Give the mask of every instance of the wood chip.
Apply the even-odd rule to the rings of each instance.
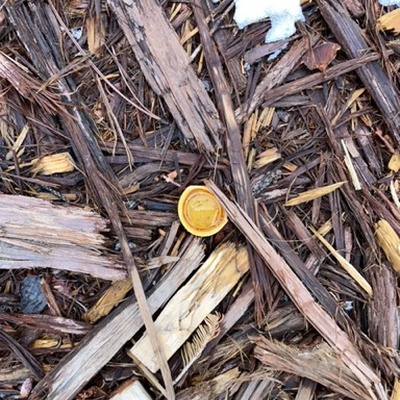
[[[382,219],[383,220],[378,221],[375,227],[376,231],[376,235],[378,242],[384,251],[391,264],[395,271],[400,272],[400,256],[399,258],[400,241],[399,237],[395,231],[390,225],[387,221]]]
[[[394,10],[389,12],[380,17],[377,21],[377,28],[380,30],[393,31],[394,34],[400,34],[400,9],[396,9]]]
[[[340,182],[330,185],[314,189],[301,193],[296,197],[292,199],[287,201],[284,205],[287,206],[295,206],[321,197],[334,191],[342,186],[347,181],[342,181],[344,182]]]
[[[53,175],[59,173],[65,173],[74,171],[75,167],[71,157],[69,153],[65,152],[42,157],[41,158],[32,160],[32,164],[33,166],[32,170],[33,174]]]

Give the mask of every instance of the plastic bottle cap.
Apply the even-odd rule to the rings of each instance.
[[[207,187],[203,186],[188,186],[180,197],[178,205],[178,214],[181,222],[187,231],[194,235],[204,237],[213,235],[220,231],[227,222],[227,216],[225,211],[217,199]]]

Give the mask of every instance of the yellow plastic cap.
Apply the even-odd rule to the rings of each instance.
[[[178,214],[181,222],[187,231],[194,235],[204,237],[210,236],[215,234],[221,230],[227,222],[227,216],[225,211],[220,203],[210,190],[204,186],[190,186],[185,189],[180,198],[178,204]]]

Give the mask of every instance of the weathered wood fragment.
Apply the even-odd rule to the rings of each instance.
[[[125,400],[129,399],[142,400],[152,400],[152,398],[137,378],[133,378],[135,379],[126,382],[122,385],[111,395],[110,400]]]
[[[170,301],[164,308],[155,323],[159,337],[163,345],[167,358],[171,357],[183,344],[205,318],[222,300],[249,268],[249,264],[246,249],[242,247],[237,250],[231,242],[222,245],[214,251],[203,265],[191,279]],[[151,371],[156,372],[159,368],[151,347],[147,335],[144,335],[129,351]]]
[[[276,397],[272,391],[275,385],[273,381],[279,381],[279,373],[272,373],[268,372],[258,379],[253,379],[248,382],[243,382],[243,383],[238,393],[238,398],[243,399],[255,400],[265,398],[272,398]]]
[[[255,356],[265,364],[270,369],[277,371],[285,371],[312,380],[332,389],[337,393],[354,400],[363,400],[371,398],[367,388],[363,387],[351,371],[338,356],[334,354],[327,344],[320,344],[306,351],[298,349],[293,346],[288,346],[283,343],[269,340],[263,337],[259,337],[252,340],[256,343]]]
[[[47,332],[56,332],[73,334],[78,335],[84,335],[91,331],[91,326],[87,323],[50,315],[32,314],[12,314],[0,313],[0,321],[6,321],[17,325],[43,330]]]
[[[400,324],[396,296],[396,273],[388,266],[383,264],[379,266],[375,265],[369,269],[368,274],[371,280],[372,286],[374,290],[374,297],[368,306],[368,310],[369,330],[371,338],[385,347],[399,349],[399,336]]]
[[[206,91],[202,82],[198,79],[191,66],[187,55],[183,49],[176,34],[167,19],[161,7],[154,0],[107,0],[117,18],[119,23],[135,54],[143,73],[155,92],[164,98],[174,119],[189,143],[201,149],[210,155],[214,154],[221,146],[220,140],[221,126],[217,112]]]
[[[86,321],[93,324],[101,318],[108,315],[111,310],[117,305],[122,302],[125,296],[132,287],[130,279],[128,278],[113,282],[112,284],[100,298],[83,316]]]
[[[381,57],[378,53],[372,52],[365,55],[361,55],[353,59],[328,68],[324,73],[320,72],[309,75],[289,83],[286,83],[267,91],[263,95],[263,100],[262,105],[264,108],[285,97],[299,92],[335,78],[357,69],[361,66],[365,65],[370,62],[380,59]],[[240,118],[244,117],[240,110],[236,110],[236,116]]]
[[[4,367],[0,369],[0,382],[2,382],[6,384],[21,383],[28,379],[32,374],[28,368],[21,366],[15,366],[13,367]]]
[[[220,374],[216,377],[210,380],[203,381],[192,387],[183,390],[177,393],[177,400],[214,400],[222,395],[226,395],[228,392],[232,394],[235,392],[234,388],[237,381],[240,377],[240,371],[236,368],[234,368]]]
[[[240,294],[233,303],[224,316],[224,317],[220,324],[220,331],[218,335],[210,342],[205,351],[205,353],[210,354],[213,349],[226,334],[248,310],[250,306],[254,300],[254,293],[251,282],[248,282],[243,288]]]
[[[71,206],[58,206],[46,201],[25,196],[0,195],[0,247],[1,251],[0,260],[0,269],[45,268],[52,268],[89,274],[95,277],[110,280],[118,280],[126,277],[126,270],[119,259],[114,255],[101,254],[107,240],[100,232],[108,230],[106,220],[94,212]]]
[[[308,39],[310,38],[305,37],[294,43],[290,49],[266,76],[257,86],[253,95],[236,113],[237,118],[241,122],[254,111],[256,107],[262,104],[267,93],[273,88],[283,83],[285,79],[304,55],[309,47],[315,42],[315,38]]]

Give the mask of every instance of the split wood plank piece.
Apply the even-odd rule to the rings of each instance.
[[[166,388],[168,400],[175,399],[171,372],[159,343],[139,273],[131,252],[122,224],[119,213],[127,211],[120,194],[122,191],[114,172],[109,164],[107,164],[96,140],[96,126],[91,116],[84,111],[80,105],[81,101],[76,92],[76,86],[71,76],[66,77],[62,72],[65,65],[64,58],[61,52],[63,45],[57,45],[63,36],[61,29],[65,32],[70,32],[50,0],[48,3],[40,2],[16,3],[6,3],[3,9],[21,42],[27,54],[43,80],[51,80],[58,77],[54,84],[54,89],[63,105],[57,113],[60,122],[66,135],[70,138],[73,150],[81,168],[84,172],[85,179],[94,201],[105,209],[121,246],[121,250],[144,323],[158,360]],[[77,41],[70,34],[70,38],[79,50],[83,51]],[[14,82],[15,88],[19,90],[19,82]],[[100,73],[92,62],[93,71]]]
[[[247,250],[243,247],[237,248],[233,243],[225,243],[215,250],[187,284],[183,286],[164,308],[155,323],[158,335],[168,359],[180,348],[206,317],[224,298],[248,269],[249,265]],[[133,356],[140,360],[150,371],[155,372],[160,369],[146,333],[130,350]]]
[[[202,83],[195,74],[188,57],[180,43],[177,35],[173,29],[162,9],[155,0],[107,0],[115,15],[124,33],[133,50],[143,72],[147,80],[156,94],[163,97],[172,115],[188,142],[212,156],[221,146],[220,140],[221,126],[218,114]]]
[[[25,196],[4,195],[0,196],[0,262],[0,269],[45,268],[51,268],[82,273],[107,280],[120,280],[126,278],[126,270],[114,255],[104,256],[101,252],[107,239],[99,232],[108,230],[107,221],[97,214],[77,207],[56,205],[43,200]]]
[[[68,400],[73,398],[87,383],[144,325],[142,320],[137,302],[126,301],[101,322],[83,339],[81,343],[64,358],[61,363],[45,376],[34,389],[32,397],[49,400]],[[155,289],[148,299],[149,308],[153,314],[166,303],[179,287],[198,267],[204,256],[204,246],[199,238],[194,238],[179,260]],[[46,397],[41,395],[47,392]]]
[[[366,65],[358,68],[356,72],[381,111],[390,130],[394,140],[398,147],[400,146],[400,115],[398,111],[400,107],[400,97],[398,92],[378,62],[371,62]],[[349,56],[353,58],[358,57],[366,52],[370,51],[370,47],[365,38],[360,27],[351,17],[344,6],[337,0],[317,0],[317,3],[323,17],[329,26],[338,42]]]
[[[213,182],[207,181],[207,185],[221,202],[226,210],[228,215],[231,220],[252,244],[255,249],[266,263],[286,293],[304,316],[330,345],[342,359],[361,383],[368,391],[372,399],[386,400],[387,396],[379,378],[367,363],[362,358],[358,351],[346,333],[339,328],[332,317],[317,303],[301,281],[281,256],[280,256],[258,228],[249,218],[243,210],[228,199],[218,187]]]

